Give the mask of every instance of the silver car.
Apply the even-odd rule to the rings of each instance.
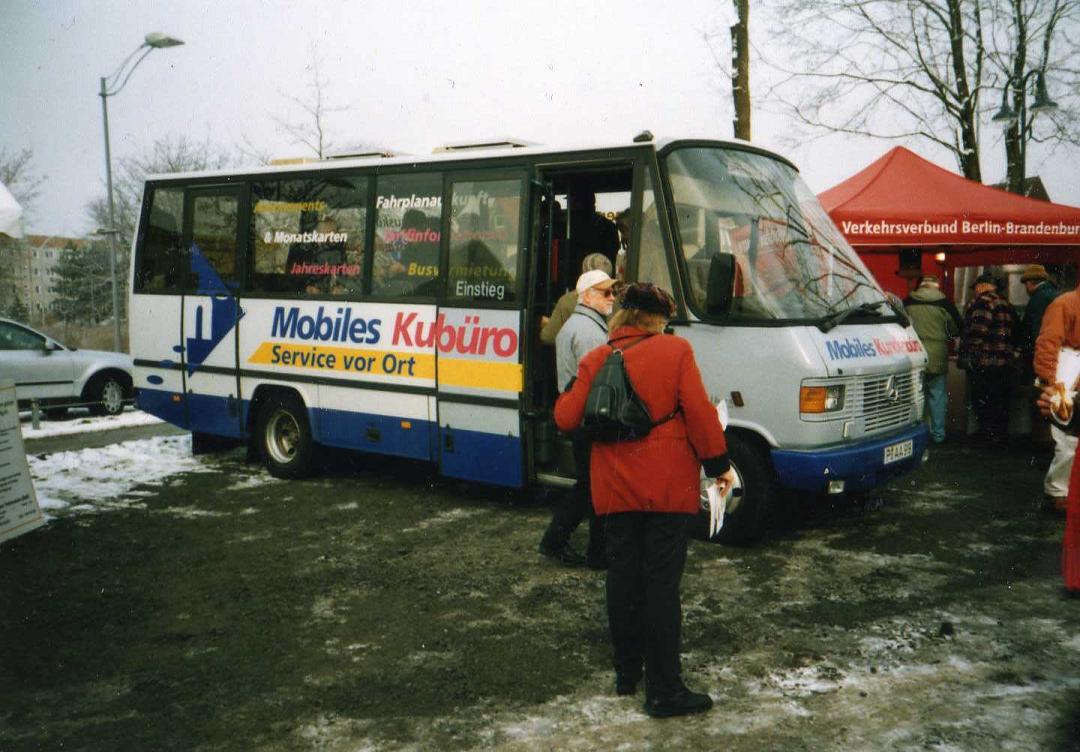
[[[15,383],[17,400],[21,406],[29,405],[32,400],[38,400],[50,418],[62,417],[69,406],[86,405],[94,415],[117,414],[123,410],[124,402],[133,396],[133,358],[122,353],[68,348],[55,340],[20,323],[0,318],[0,381],[11,380]]]

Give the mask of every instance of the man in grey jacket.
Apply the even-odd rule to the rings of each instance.
[[[562,500],[555,512],[539,545],[540,554],[572,566],[579,566],[584,563],[595,569],[606,568],[606,557],[601,529],[595,518],[591,502],[589,469],[591,442],[577,436],[572,437],[577,479],[575,485]],[[576,287],[578,302],[573,312],[559,331],[555,341],[557,381],[560,392],[565,391],[576,374],[581,357],[607,341],[608,333],[606,317],[610,315],[614,304],[614,280],[603,270],[590,270],[579,277]],[[586,557],[582,557],[569,546],[569,539],[584,517],[589,517],[590,527],[589,545]]]

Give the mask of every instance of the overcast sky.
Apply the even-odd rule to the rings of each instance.
[[[185,46],[154,51],[139,67],[124,90],[108,101],[114,160],[140,153],[156,139],[183,135],[230,149],[246,140],[277,156],[303,155],[305,151],[281,132],[273,117],[300,117],[285,95],[306,96],[312,50],[321,63],[329,104],[349,108],[330,119],[331,133],[339,143],[376,143],[412,153],[426,153],[440,143],[502,134],[559,146],[626,140],[647,127],[659,137],[731,135],[731,105],[727,82],[702,38],[704,32],[725,22],[729,0],[594,0],[539,0],[434,2],[353,0],[165,2],[0,0],[0,145],[11,151],[31,147],[38,171],[48,177],[25,229],[33,233],[78,235],[92,230],[85,206],[96,195],[104,195],[104,162],[99,77],[109,74],[154,30],[185,40]],[[854,173],[890,148],[893,143],[835,137],[790,146],[782,141],[792,125],[758,104],[754,117],[754,140],[793,159],[817,193]],[[1053,200],[1080,206],[1080,155],[1074,147],[1050,153],[1036,145],[1029,158],[1029,174],[1041,174]],[[983,172],[988,182],[1004,179],[1001,138],[995,133],[983,138]],[[953,157],[923,142],[906,145],[955,172]],[[757,14],[750,20],[756,45],[769,45],[768,20]],[[768,73],[759,66],[752,71],[752,93],[762,97]]]

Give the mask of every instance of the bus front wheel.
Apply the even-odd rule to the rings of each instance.
[[[769,503],[775,490],[772,469],[767,456],[757,445],[739,436],[728,434],[728,456],[735,474],[735,481],[721,530],[712,538],[708,538],[709,514],[705,484],[709,479],[703,478],[700,498],[701,508],[695,522],[697,536],[718,543],[745,543],[755,541],[763,535],[768,518]]]
[[[260,410],[257,433],[259,447],[268,471],[275,477],[285,479],[297,479],[309,475],[312,469],[314,446],[307,411],[302,401],[294,396],[275,396],[266,401]]]

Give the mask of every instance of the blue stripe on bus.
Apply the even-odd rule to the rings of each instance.
[[[440,460],[441,475],[516,488],[524,486],[521,437],[444,427],[441,443],[437,425],[430,421],[329,409],[308,409],[314,440],[325,445],[430,461]],[[138,408],[182,428],[220,436],[244,438],[238,426],[246,425],[251,403],[245,399],[240,408],[245,420],[241,422],[228,408],[228,398],[140,388],[136,400]],[[185,399],[195,420],[192,425],[187,422]]]
[[[441,474],[452,477],[517,488],[524,486],[521,437],[450,428],[444,430],[440,468]]]
[[[186,395],[189,408],[190,421],[189,428],[194,432],[232,438],[242,438],[246,435],[240,429],[241,423],[237,413],[237,403],[234,397],[227,397],[190,393]]]
[[[176,392],[140,387],[137,391],[135,403],[137,408],[181,428],[188,428],[185,407],[182,395]],[[174,397],[180,398],[174,401]]]
[[[314,438],[321,443],[333,446],[432,461],[432,433],[436,426],[430,421],[329,409],[312,410],[315,419],[312,423]]]

